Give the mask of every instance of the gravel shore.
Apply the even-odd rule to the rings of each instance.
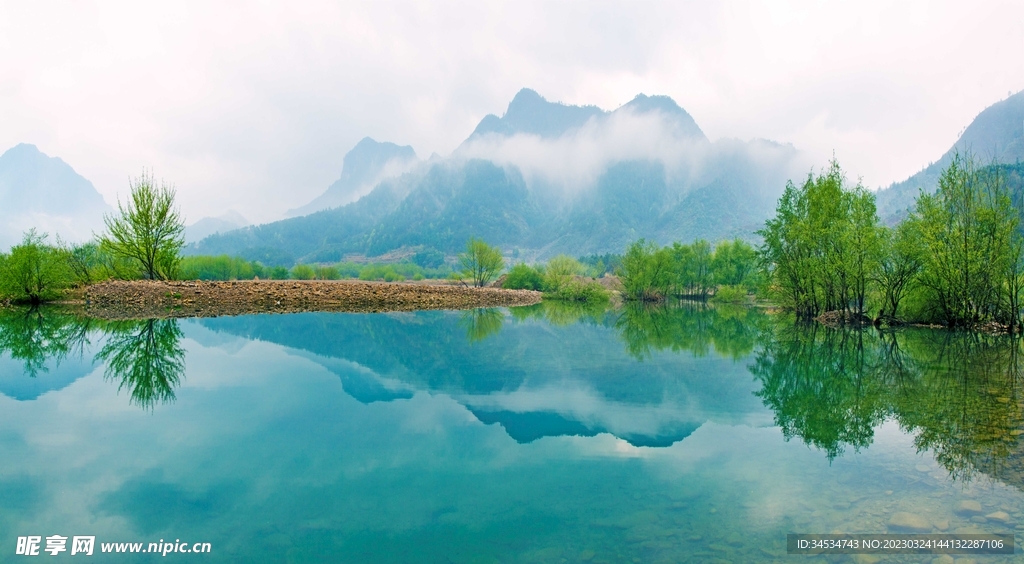
[[[350,281],[294,281],[254,280],[221,282],[183,281],[109,281],[89,286],[80,293],[80,302],[89,316],[108,319],[152,317],[207,317],[261,313],[284,313],[314,311],[366,312],[405,311],[436,309],[463,309],[528,305],[540,302],[540,292],[424,283],[397,283]]]

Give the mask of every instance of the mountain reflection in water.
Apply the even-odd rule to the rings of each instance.
[[[890,331],[799,325],[784,316],[768,315],[757,309],[682,304],[655,308],[630,305],[621,308],[547,302],[523,308],[387,314],[303,314],[204,319],[185,323],[236,336],[279,344],[292,354],[312,360],[338,376],[346,392],[361,403],[403,401],[421,392],[451,396],[484,424],[497,424],[521,444],[550,436],[611,434],[635,446],[666,447],[683,439],[707,422],[763,426],[762,409],[766,406],[787,439],[798,438],[831,459],[869,447],[880,424],[892,419],[913,436],[917,451],[930,451],[954,479],[969,481],[981,473],[1024,490],[1024,400],[1021,396],[1021,340],[1017,338],[912,328]],[[177,320],[99,321],[52,309],[0,309],[0,393],[26,401],[70,384],[102,363],[106,379],[126,392],[130,404],[149,410],[172,400],[186,373],[185,333]],[[747,371],[753,378],[722,377]]]

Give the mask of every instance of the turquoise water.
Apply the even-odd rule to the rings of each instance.
[[[786,555],[786,533],[894,532],[893,514],[911,513],[931,532],[1016,532],[1024,529],[1024,458],[1018,341],[919,329],[892,333],[795,328],[790,322],[755,311],[686,307],[661,310],[588,311],[537,306],[469,312],[263,315],[195,320],[103,323],[50,311],[7,313],[0,327],[0,561],[22,561],[15,553],[17,536],[96,536],[96,561],[152,561],[157,555],[100,554],[100,542],[211,542],[211,554],[168,554],[168,560],[279,562],[738,562],[808,559]],[[865,557],[830,556],[810,560],[873,562]],[[982,556],[977,562],[1011,562],[1014,556]],[[891,561],[930,562],[932,557],[900,556]],[[956,512],[965,500],[981,510]]]

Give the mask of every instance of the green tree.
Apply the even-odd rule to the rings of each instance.
[[[491,246],[482,240],[471,237],[467,243],[466,252],[459,255],[462,276],[471,280],[475,286],[482,287],[492,280],[504,267],[504,261],[499,249]]]
[[[809,319],[824,311],[839,311],[860,315],[866,311],[870,282],[876,278],[878,243],[878,221],[873,195],[859,185],[850,188],[838,163],[834,159],[828,168],[816,177],[812,173],[800,188],[789,182],[778,204],[776,213],[758,233],[764,240],[758,252],[764,272],[776,297],[795,311],[800,318]]]
[[[46,234],[38,235],[34,229],[25,234],[21,243],[12,248],[10,254],[0,261],[0,297],[6,297],[15,302],[37,304],[59,298],[73,283],[74,276],[60,250],[46,244]]]
[[[509,271],[503,283],[503,288],[510,289],[523,289],[539,291],[544,290],[544,285],[543,272],[539,269],[528,265],[524,263],[519,263],[512,267]]]
[[[895,228],[882,228],[879,233],[879,256],[876,277],[882,303],[879,309],[878,318],[892,321],[898,318],[901,303],[909,291],[913,288],[922,267],[922,253],[919,236],[915,232],[916,222],[904,221]]]
[[[144,173],[130,182],[130,195],[126,205],[118,204],[118,215],[104,217],[107,231],[101,240],[101,245],[116,257],[122,257],[138,263],[142,276],[148,279],[172,279],[176,274],[180,252],[184,244],[184,224],[179,211],[174,205],[175,191],[172,186],[162,183],[158,187],[151,174]]]
[[[629,246],[622,258],[619,276],[624,288],[624,294],[627,299],[645,301],[659,301],[664,299],[668,294],[673,282],[672,254],[668,249],[659,249],[655,243],[640,239]]]
[[[576,276],[582,275],[585,271],[585,267],[577,260],[567,255],[562,254],[552,258],[546,265],[544,276],[545,285],[545,290],[551,292],[556,292],[573,281]]]
[[[1019,313],[1006,307],[1010,301],[1016,306],[1019,295],[1020,250],[1017,237],[1018,217],[1001,174],[980,171],[971,156],[955,154],[950,164],[941,174],[936,194],[922,194],[918,197],[915,210],[910,219],[916,224],[924,250],[921,284],[927,289],[933,316],[948,326],[970,326],[977,323],[995,320],[1015,324]],[[1015,282],[1012,299],[1007,299],[1007,280],[1012,277]]]

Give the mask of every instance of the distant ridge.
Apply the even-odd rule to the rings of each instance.
[[[933,192],[937,189],[940,172],[948,166],[956,152],[973,154],[979,165],[998,164],[1013,164],[1024,160],[1024,90],[984,109],[965,130],[951,148],[937,160],[909,178],[879,191],[876,196],[880,217],[890,224],[905,216],[920,191]]]
[[[342,172],[340,178],[329,186],[326,191],[308,204],[286,212],[287,217],[307,215],[314,212],[337,207],[355,201],[379,183],[388,172],[395,174],[402,171],[418,160],[412,146],[401,146],[388,142],[378,142],[369,137],[365,137],[351,150],[344,157]]]
[[[6,151],[0,158],[0,248],[5,249],[19,241],[23,232],[34,227],[40,231],[72,240],[84,240],[90,237],[92,231],[101,229],[103,214],[112,210],[92,184],[61,159],[44,154],[34,145],[22,143]]]

